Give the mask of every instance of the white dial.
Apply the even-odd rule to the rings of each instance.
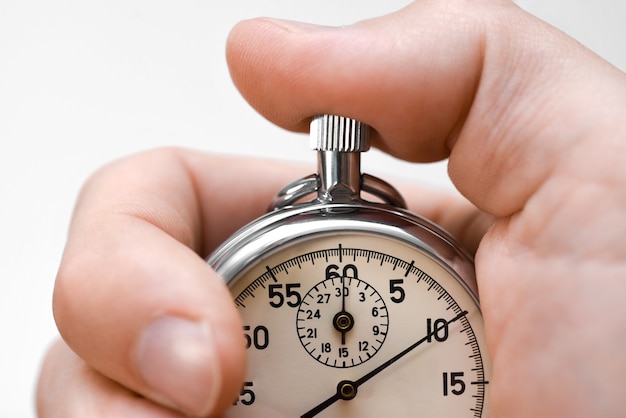
[[[230,283],[231,290],[244,322],[244,331],[249,363],[245,386],[227,416],[232,417],[380,417],[484,417],[490,367],[486,354],[481,312],[471,292],[450,269],[420,249],[396,239],[371,233],[343,231],[305,237],[275,250],[258,260]]]

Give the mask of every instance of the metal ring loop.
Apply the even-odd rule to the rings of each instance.
[[[289,184],[279,191],[272,201],[269,207],[270,211],[283,208],[284,207],[289,206],[306,196],[316,193],[319,188],[319,176],[314,174],[295,181]]]
[[[320,188],[320,179],[318,175],[313,174],[291,183],[279,191],[269,206],[270,211],[283,208],[292,205],[303,198],[307,196],[315,194]],[[381,199],[383,202],[399,208],[406,208],[406,202],[399,192],[390,184],[374,176],[363,174],[361,177],[361,190]]]
[[[371,194],[383,200],[384,202],[397,207],[405,209],[407,208],[406,202],[400,193],[391,185],[385,181],[373,176],[363,173],[361,183],[361,189],[366,192]]]

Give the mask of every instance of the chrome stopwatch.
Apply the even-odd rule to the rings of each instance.
[[[311,144],[318,153],[318,173],[285,186],[272,204],[272,211],[239,231],[212,254],[208,262],[226,279],[244,324],[242,341],[247,346],[248,369],[241,393],[227,413],[228,417],[318,418],[344,417],[485,417],[489,391],[490,365],[478,299],[472,259],[450,235],[437,226],[407,211],[402,197],[387,183],[360,171],[360,153],[369,149],[369,126],[340,116],[322,115],[311,122]]]

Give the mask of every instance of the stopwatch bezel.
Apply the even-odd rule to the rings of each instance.
[[[263,259],[288,246],[311,239],[317,236],[329,236],[339,233],[360,233],[376,235],[399,241],[411,246],[444,267],[467,291],[480,309],[473,258],[452,235],[437,225],[406,210],[383,204],[360,201],[348,203],[310,203],[291,206],[276,210],[261,217],[240,229],[214,251],[207,261],[230,286],[250,268]]]

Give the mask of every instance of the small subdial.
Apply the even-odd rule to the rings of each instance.
[[[305,349],[315,360],[330,367],[345,368],[356,366],[368,360],[376,354],[385,340],[389,325],[389,318],[386,305],[377,290],[366,282],[358,278],[357,268],[349,264],[342,268],[330,264],[326,269],[326,279],[315,285],[303,298],[297,314],[297,330],[300,341]]]

